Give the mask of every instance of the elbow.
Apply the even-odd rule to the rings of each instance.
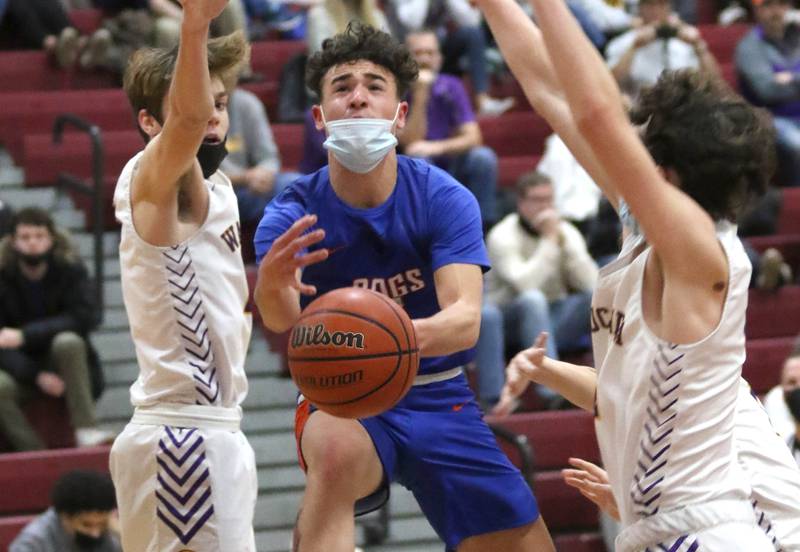
[[[591,142],[598,140],[604,140],[609,129],[613,128],[616,123],[618,118],[616,112],[621,110],[620,106],[615,107],[609,101],[599,98],[582,102],[580,110],[574,113],[577,130]]]
[[[468,349],[474,347],[477,343],[480,334],[481,320],[481,312],[480,308],[477,308],[464,317],[465,324],[460,333],[461,333],[463,340],[462,344],[464,349]]]

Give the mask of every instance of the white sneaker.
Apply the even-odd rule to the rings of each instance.
[[[488,97],[481,101],[479,108],[479,114],[485,116],[498,116],[504,113],[513,107],[515,103],[515,98],[511,97],[507,97],[502,99]]]
[[[93,427],[89,427],[85,428],[77,428],[75,431],[75,439],[78,447],[90,447],[105,444],[109,444],[114,441],[115,436],[112,432]]]

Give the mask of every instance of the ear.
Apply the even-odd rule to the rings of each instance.
[[[311,113],[314,120],[315,128],[320,131],[325,131],[325,125],[322,114],[322,109],[320,105],[313,105],[311,108]]]
[[[140,127],[151,139],[157,135],[162,129],[161,125],[154,116],[149,113],[146,109],[140,109],[137,116],[137,121]]]
[[[398,108],[397,117],[395,125],[395,129],[398,131],[402,130],[406,125],[407,121],[407,117],[409,109],[409,104],[405,101],[401,101]]]

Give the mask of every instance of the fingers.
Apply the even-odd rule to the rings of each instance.
[[[283,248],[284,247],[300,236],[317,222],[317,215],[305,215],[293,223],[291,227],[273,242],[273,247]]]
[[[533,347],[542,349],[546,348],[548,337],[548,332],[541,332],[537,337],[534,343]]]
[[[295,260],[294,266],[301,268],[320,262],[328,258],[329,253],[329,249],[321,249],[311,253],[297,257]]]
[[[594,464],[585,460],[577,458],[569,458],[568,460],[569,464],[578,468],[592,475],[598,482],[608,483],[608,476],[605,470]]]

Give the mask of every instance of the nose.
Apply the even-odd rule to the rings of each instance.
[[[349,104],[351,109],[359,109],[363,108],[367,106],[367,100],[368,96],[366,88],[363,85],[359,84],[352,91]]]

